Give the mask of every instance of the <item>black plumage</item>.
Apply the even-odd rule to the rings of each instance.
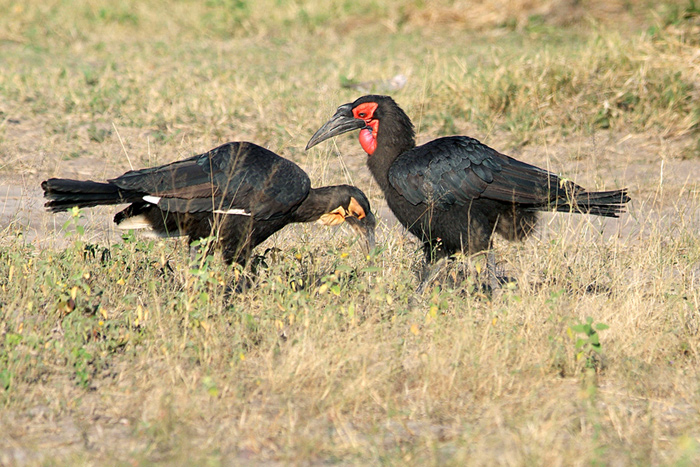
[[[130,203],[128,207],[115,215],[114,222],[122,229],[146,229],[159,236],[188,236],[191,242],[201,238],[216,236],[226,262],[245,264],[253,248],[289,223],[318,221],[326,225],[336,225],[345,221],[363,236],[363,247],[366,252],[374,245],[375,220],[366,197],[357,187],[346,185],[312,188],[307,174],[294,163],[260,146],[245,142],[231,142],[194,157],[161,166],[131,171],[106,182],[82,181],[52,178],[41,183],[45,196],[49,201],[44,205],[52,212],[64,211],[70,208]]]
[[[336,113],[309,141],[307,149],[330,137],[356,129],[360,129],[360,143],[368,154],[368,167],[385,194],[388,205],[400,222],[423,242],[426,259],[431,262],[461,251],[475,253],[490,248],[492,236],[496,232],[510,240],[522,240],[534,230],[538,211],[578,212],[617,218],[629,200],[626,189],[598,192],[591,192],[576,184],[544,170],[502,154],[472,138],[461,136],[443,137],[416,147],[413,125],[401,108],[388,96],[369,95],[339,107]]]

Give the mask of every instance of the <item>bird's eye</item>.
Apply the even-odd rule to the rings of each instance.
[[[359,112],[359,117],[363,117],[362,118],[366,117],[366,113],[362,112],[360,114]]]

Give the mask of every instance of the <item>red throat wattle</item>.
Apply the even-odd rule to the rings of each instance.
[[[379,105],[374,102],[367,102],[359,105],[353,109],[353,114],[355,118],[364,120],[367,126],[360,131],[359,140],[362,147],[368,155],[372,155],[375,151],[377,146],[377,138],[379,122],[374,116],[374,113]]]
[[[373,132],[373,131],[367,128],[365,128],[360,131],[359,136],[359,140],[362,147],[368,155],[372,155],[376,149],[377,145],[377,141]]]

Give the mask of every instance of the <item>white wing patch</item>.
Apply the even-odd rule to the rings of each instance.
[[[213,212],[217,214],[235,215],[250,216],[251,216],[251,213],[245,211],[245,209],[237,208],[231,208],[233,209],[223,210],[214,210]]]
[[[213,212],[217,214],[234,215],[251,216],[251,212],[246,212],[246,209],[236,208],[225,210],[214,210]],[[161,199],[161,197],[149,195],[146,195],[141,198],[148,203],[155,204],[153,205],[158,205]]]
[[[160,197],[148,195],[142,197],[143,200],[149,203],[157,205],[161,199],[161,197]]]

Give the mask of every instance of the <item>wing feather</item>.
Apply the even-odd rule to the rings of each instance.
[[[257,219],[269,219],[285,215],[305,199],[310,189],[310,181],[306,173],[294,163],[266,149],[251,143],[234,142],[225,144],[203,154],[162,166],[128,172],[110,182],[123,189],[134,191],[161,198],[158,205],[162,210],[176,212],[206,212],[236,210],[243,210]]]
[[[535,166],[522,162],[500,153],[472,138],[456,136],[440,138],[401,154],[390,167],[388,175],[391,185],[412,204],[431,203],[442,209],[447,209],[454,204],[465,205],[476,199],[483,198],[529,205],[545,205],[553,200],[583,189],[570,182],[562,183],[559,177]]]

